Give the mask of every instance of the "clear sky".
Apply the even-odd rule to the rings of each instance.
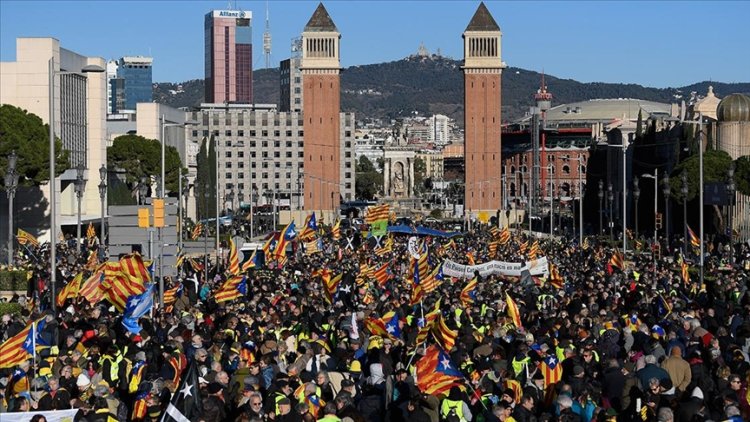
[[[579,2],[487,1],[488,7],[503,31],[502,49],[503,59],[508,65],[586,82],[617,82],[659,87],[680,86],[705,80],[728,82],[750,82],[750,24],[750,1],[661,1],[585,1]],[[211,9],[228,9],[230,1],[165,1],[153,0],[131,1],[68,1],[0,0],[0,60],[15,60],[15,38],[23,36],[51,36],[59,39],[65,48],[84,54],[112,59],[127,55],[150,55],[154,57],[154,81],[179,82],[203,77],[203,17]],[[422,41],[430,52],[441,51],[444,56],[462,58],[461,35],[480,2],[474,1],[338,1],[324,3],[342,35],[341,54],[343,67],[397,60],[416,52]],[[317,1],[289,1],[273,0],[268,3],[273,44],[272,68],[289,55],[291,39],[299,34],[316,7]],[[231,0],[231,5],[253,12],[254,68],[263,68],[262,41],[265,24],[266,1]]]

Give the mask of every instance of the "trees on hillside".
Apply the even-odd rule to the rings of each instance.
[[[19,175],[19,184],[27,186],[39,185],[49,180],[49,127],[36,115],[11,105],[3,104],[0,108],[0,179],[3,186],[7,167],[7,157],[13,150],[17,155],[16,171]],[[56,140],[56,175],[62,174],[69,166],[69,152],[63,149],[61,140]]]

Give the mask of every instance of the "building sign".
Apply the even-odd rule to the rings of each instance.
[[[215,18],[223,18],[246,19],[252,19],[252,11],[223,10],[214,10],[212,16]]]

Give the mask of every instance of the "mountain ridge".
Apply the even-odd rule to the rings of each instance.
[[[358,119],[389,119],[413,115],[416,111],[419,115],[444,114],[455,119],[459,125],[463,125],[463,74],[460,68],[462,61],[436,56],[419,56],[413,55],[400,60],[374,64],[350,66],[341,72],[341,110],[348,112],[355,112]],[[563,79],[545,73],[544,78],[549,91],[553,94],[553,106],[597,98],[631,98],[668,103],[684,101],[689,102],[697,95],[704,95],[711,84],[717,96],[722,97],[734,93],[750,94],[750,83],[726,83],[715,81],[703,81],[680,87],[656,88],[641,85],[598,82],[580,82],[573,79]],[[534,103],[533,96],[541,84],[542,73],[510,66],[502,72],[502,112],[504,121],[512,121],[523,116]],[[204,100],[203,80],[197,79],[178,83],[163,82],[154,84],[154,101],[177,107],[196,107]],[[279,68],[253,70],[253,86],[255,102],[259,104],[279,104]]]

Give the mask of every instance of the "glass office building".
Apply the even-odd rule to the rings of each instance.
[[[252,103],[252,13],[248,11],[226,10],[215,10],[205,15],[205,102],[210,103],[231,103],[248,104]]]
[[[120,113],[128,110],[132,111],[136,111],[136,104],[142,102],[152,102],[153,98],[152,75],[152,71],[153,57],[133,56],[131,57],[123,57],[117,61],[117,67],[116,78],[110,79],[110,105],[112,114]]]

